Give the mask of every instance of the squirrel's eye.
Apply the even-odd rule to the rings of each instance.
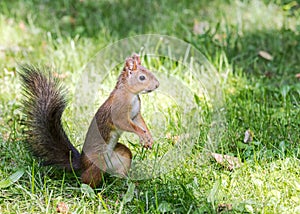
[[[142,81],[146,79],[147,78],[143,75],[142,75],[138,77],[140,78],[139,79]]]

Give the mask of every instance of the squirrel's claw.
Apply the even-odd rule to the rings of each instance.
[[[144,144],[144,148],[148,149],[152,149],[152,144]]]
[[[145,134],[144,136],[140,137],[140,142],[143,146],[144,148],[148,149],[152,149],[153,141],[152,137],[150,136],[152,135],[149,135]]]

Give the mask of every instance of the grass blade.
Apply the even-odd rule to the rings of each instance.
[[[24,170],[18,170],[18,171],[14,173],[7,178],[0,181],[0,189],[6,188],[10,186],[14,183],[18,181],[23,175],[24,174]]]

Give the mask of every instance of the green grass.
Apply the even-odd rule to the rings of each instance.
[[[23,176],[15,183],[5,188],[0,188],[0,213],[55,213],[57,203],[62,202],[67,204],[71,212],[78,213],[164,213],[218,213],[300,213],[300,146],[300,82],[295,76],[300,70],[300,3],[296,1],[275,0],[267,1],[176,1],[98,1],[94,0],[78,1],[15,1],[1,0],[0,6],[0,181],[6,179],[16,171],[24,170]],[[138,145],[137,138],[126,134],[122,139],[133,151],[135,158],[153,157],[171,145],[171,140],[166,137],[167,132],[177,136],[184,134],[185,122],[190,121],[189,126],[199,128],[200,134],[196,138],[192,152],[184,161],[181,166],[168,173],[149,180],[134,181],[106,176],[102,185],[94,191],[82,186],[75,175],[50,167],[42,167],[37,160],[31,157],[24,145],[24,133],[22,107],[20,103],[22,98],[20,84],[16,72],[18,62],[44,65],[66,75],[62,80],[70,92],[70,101],[74,96],[77,82],[82,68],[100,49],[122,38],[145,33],[154,33],[174,36],[190,43],[204,54],[216,68],[222,78],[222,87],[226,111],[224,120],[226,127],[221,141],[214,152],[236,156],[244,163],[240,168],[229,171],[208,157],[206,151],[206,136],[209,125],[211,109],[201,98],[201,121],[190,120],[191,114],[179,116],[169,111],[175,106],[152,102],[153,97],[144,96],[143,101],[154,104],[149,106],[145,116],[148,121],[155,108],[161,111],[167,122],[163,130],[151,127],[161,144],[161,151],[144,152]],[[185,70],[178,64],[170,64],[160,59],[146,64],[164,75],[168,72],[183,81],[189,87],[194,89],[196,82],[189,82],[180,71]],[[72,114],[72,107],[64,115],[66,128],[72,140],[80,149],[82,145],[76,133],[76,124],[68,121]],[[244,134],[248,128],[254,133],[253,143],[243,144]],[[114,75],[105,83],[102,100],[109,92],[109,88],[114,85]],[[194,33],[193,28],[195,23],[204,23],[206,29],[201,33]],[[258,55],[259,51],[266,51],[272,55],[273,60],[268,60]],[[232,205],[232,210],[219,210],[222,204]]]

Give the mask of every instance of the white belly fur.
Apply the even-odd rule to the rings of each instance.
[[[131,115],[130,115],[132,120],[134,118],[135,118],[139,112],[140,110],[140,104],[138,95],[137,95],[133,97],[132,100],[131,105],[132,103]]]
[[[107,145],[107,152],[110,152],[108,153],[112,152],[118,142],[119,139],[122,133],[122,131],[118,130],[114,131],[112,131],[110,137],[110,139]]]
[[[110,153],[115,147],[118,142],[119,139],[122,133],[122,131],[120,130],[116,130],[111,132],[110,139],[107,146],[107,151]],[[131,103],[132,108],[130,114],[131,119],[135,118],[139,112],[140,110],[140,104],[138,95],[137,95],[133,97]]]

